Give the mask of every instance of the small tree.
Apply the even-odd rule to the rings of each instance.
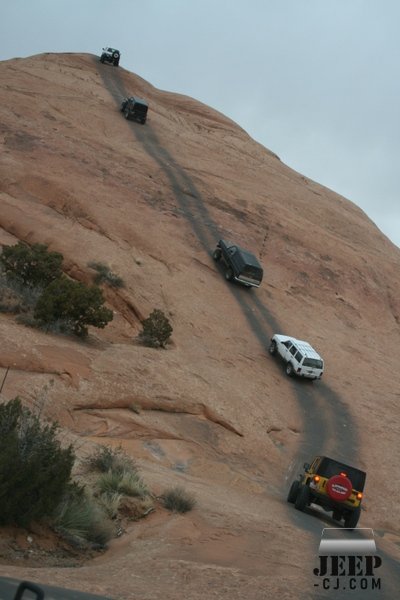
[[[42,325],[51,325],[58,322],[63,322],[65,331],[71,331],[79,336],[85,337],[88,333],[88,325],[103,329],[113,318],[113,311],[103,306],[104,300],[102,292],[98,286],[87,286],[82,283],[63,277],[50,283],[39,298],[34,311],[34,318]]]
[[[8,279],[19,282],[26,286],[31,288],[38,287],[45,287],[52,281],[61,277],[63,256],[57,252],[49,252],[46,245],[38,244],[33,244],[31,247],[19,241],[17,245],[12,246],[4,245],[0,257],[0,262],[5,274]]]
[[[75,456],[71,445],[64,450],[56,438],[57,424],[43,425],[37,416],[33,415],[28,409],[23,407],[19,399],[15,398],[4,404],[0,404],[0,525],[14,524],[24,526],[45,516],[50,516],[62,498],[69,483]]]
[[[147,319],[143,320],[142,324],[143,330],[140,334],[140,336],[145,344],[151,347],[164,347],[172,334],[173,329],[166,315],[160,309],[154,309]]]

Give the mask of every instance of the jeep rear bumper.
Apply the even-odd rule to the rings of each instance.
[[[245,278],[241,278],[239,275],[238,277],[234,276],[233,279],[239,283],[243,284],[250,287],[256,287],[256,288],[260,287],[260,282],[256,282],[253,280],[249,280]]]
[[[355,501],[354,503],[349,500],[343,502],[339,502],[332,500],[328,495],[318,492],[309,485],[310,493],[310,502],[319,505],[327,511],[341,511],[339,512],[347,511],[351,512],[360,507],[361,502]]]

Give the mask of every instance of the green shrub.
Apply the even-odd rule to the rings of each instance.
[[[79,336],[85,337],[88,333],[87,327],[91,325],[102,329],[113,319],[113,312],[107,308],[103,306],[104,300],[101,290],[96,286],[87,286],[82,283],[63,277],[49,284],[43,292],[37,302],[34,313],[35,319],[43,326],[50,328],[53,323],[61,322],[66,331],[70,331]]]
[[[126,471],[137,472],[137,468],[133,460],[127,455],[123,451],[121,447],[113,448],[106,446],[102,446],[92,455],[86,459],[86,462],[90,468],[105,473],[111,470],[112,471],[122,473]]]
[[[0,263],[7,279],[21,282],[24,286],[31,287],[46,286],[52,281],[61,277],[62,273],[62,265],[63,255],[57,252],[49,252],[46,245],[38,244],[33,244],[31,247],[19,241],[17,245],[12,246],[4,245],[0,257]]]
[[[63,535],[72,539],[71,541],[84,543],[89,542],[99,544],[103,546],[114,536],[114,528],[103,508],[83,489],[76,486],[71,486],[64,496],[54,512],[52,523],[53,527]]]
[[[46,426],[28,409],[23,407],[19,399],[15,398],[4,404],[0,404],[0,525],[12,524],[26,526],[31,522],[50,515],[61,499],[68,485],[74,460],[74,454],[71,446],[63,449],[56,437],[58,427],[55,423]]]
[[[161,500],[164,507],[173,512],[185,513],[193,509],[196,504],[196,501],[193,495],[185,491],[184,488],[178,486],[176,487],[167,489],[161,496]]]
[[[88,264],[88,266],[98,272],[97,273],[94,279],[95,283],[99,285],[102,283],[105,283],[115,288],[121,288],[125,286],[123,279],[111,271],[109,267],[102,263],[92,262]]]
[[[14,314],[18,314],[23,311],[23,307],[21,299],[14,291],[9,288],[2,285],[0,288],[0,312],[5,313]]]
[[[142,324],[143,330],[140,334],[140,337],[145,345],[152,347],[164,347],[172,334],[173,329],[166,315],[160,309],[154,309],[147,319],[143,320]]]

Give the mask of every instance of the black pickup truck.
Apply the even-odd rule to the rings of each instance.
[[[147,102],[134,96],[123,99],[120,109],[124,114],[126,119],[128,120],[132,119],[144,124],[147,118],[148,106]]]
[[[214,260],[222,262],[225,272],[225,278],[229,281],[234,280],[248,287],[259,287],[263,277],[263,270],[257,258],[250,252],[241,248],[237,245],[225,240],[220,239],[213,254]]]

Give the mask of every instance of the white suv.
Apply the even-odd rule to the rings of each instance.
[[[271,355],[279,354],[286,363],[286,372],[288,376],[296,375],[312,379],[320,379],[324,370],[324,361],[308,342],[295,339],[295,338],[279,334],[275,334],[271,339],[269,350]]]

